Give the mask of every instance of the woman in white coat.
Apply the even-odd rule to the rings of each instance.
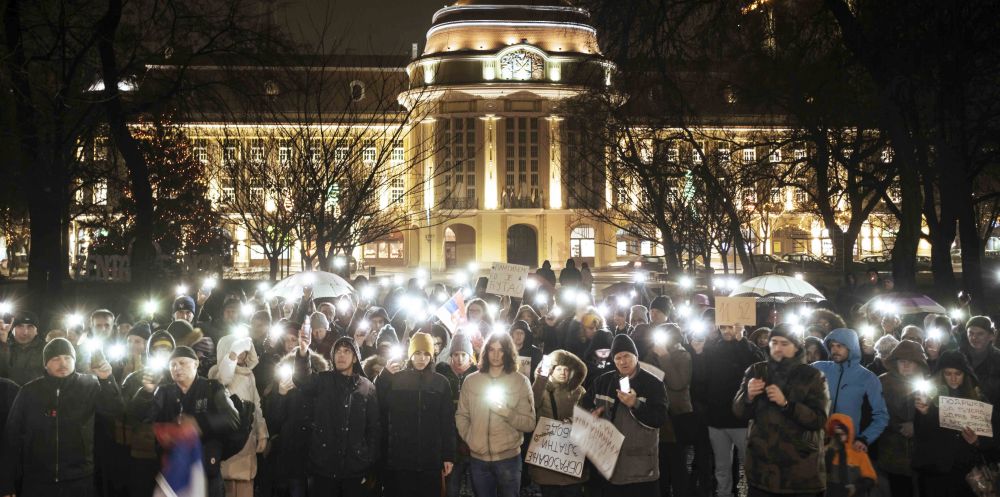
[[[251,432],[246,444],[240,452],[221,463],[221,470],[225,485],[226,497],[253,497],[254,478],[257,472],[257,454],[265,451],[269,435],[261,408],[261,399],[257,390],[253,369],[259,362],[257,353],[250,338],[228,335],[221,338],[217,345],[217,364],[212,367],[208,374],[209,379],[216,379],[227,388],[230,394],[236,394],[242,401],[254,403],[254,428]]]

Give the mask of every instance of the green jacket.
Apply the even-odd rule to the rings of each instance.
[[[826,489],[826,473],[823,455],[823,434],[829,406],[829,397],[826,379],[821,372],[804,363],[804,349],[799,349],[796,356],[779,363],[770,358],[766,363],[765,381],[770,385],[778,385],[789,402],[784,409],[767,399],[766,393],[762,393],[750,401],[747,395],[747,384],[754,376],[754,366],[748,368],[732,406],[735,416],[749,420],[745,468],[748,484],[771,493],[820,493]]]
[[[26,345],[17,344],[12,334],[6,343],[0,345],[0,377],[7,377],[22,387],[30,381],[45,375],[43,360],[43,351],[45,344],[44,338],[40,335]]]

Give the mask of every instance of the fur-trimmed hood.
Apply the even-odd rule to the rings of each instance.
[[[572,391],[581,385],[587,376],[588,369],[585,363],[574,354],[568,351],[559,349],[550,354],[550,369],[548,373],[551,375],[551,371],[557,366],[566,366],[572,373],[571,377],[565,386],[567,390]],[[551,381],[547,385],[556,386]]]
[[[311,373],[314,374],[327,371],[330,369],[330,362],[321,355],[310,349],[308,354]],[[280,359],[278,366],[279,368],[286,364],[294,367],[295,363],[295,360],[299,350],[298,345],[295,348]]]

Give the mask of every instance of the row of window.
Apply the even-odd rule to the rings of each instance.
[[[218,145],[221,159],[226,162],[238,161],[242,156],[251,161],[262,163],[276,150],[276,157],[279,163],[286,164],[292,161],[296,153],[301,153],[315,164],[326,160],[331,149],[324,139],[314,138],[309,140],[309,146],[304,148],[296,147],[291,139],[278,139],[275,147],[265,139],[249,139],[249,146],[244,148],[241,140],[230,139],[224,140]],[[347,140],[336,140],[333,149],[333,160],[338,163],[346,161],[353,155],[357,154],[358,147]],[[194,157],[205,164],[209,164],[212,145],[208,139],[195,139],[192,150]],[[374,142],[368,141],[360,149],[360,160],[366,164],[374,164],[378,158],[378,148]],[[405,163],[405,151],[401,139],[392,144],[389,159],[390,164],[397,165]]]

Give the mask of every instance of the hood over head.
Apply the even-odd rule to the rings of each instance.
[[[339,337],[334,343],[330,350],[330,365],[332,369],[334,366],[334,362],[333,357],[338,347],[346,346],[350,349],[355,358],[353,369],[355,374],[367,378],[367,376],[363,370],[362,365],[362,357],[359,348],[353,339],[349,337]]]
[[[849,446],[853,444],[855,432],[852,419],[848,415],[841,413],[833,413],[828,419],[825,428],[826,435],[829,437],[833,436],[835,427],[840,424],[846,433],[847,437],[847,441],[845,445]]]
[[[585,363],[578,357],[574,354],[565,350],[560,349],[551,353],[550,358],[551,369],[557,366],[564,366],[570,369],[573,374],[565,386],[567,390],[572,391],[579,387],[586,378],[588,369]]]
[[[827,336],[824,342],[828,350],[831,349],[831,343],[836,342],[848,348],[849,352],[848,362],[852,365],[856,364],[859,365],[862,357],[858,333],[852,329],[844,328],[837,328],[830,332]]]
[[[884,360],[886,368],[891,372],[897,372],[896,362],[900,360],[908,360],[918,364],[925,374],[928,372],[929,368],[923,348],[920,344],[908,340],[904,340],[898,344]]]
[[[256,367],[259,362],[259,358],[254,346],[251,338],[247,336],[241,337],[234,335],[227,335],[220,338],[216,346],[217,362],[220,363],[232,352],[238,349],[237,355],[243,351],[247,351],[246,365],[236,367],[245,367],[251,370]]]

